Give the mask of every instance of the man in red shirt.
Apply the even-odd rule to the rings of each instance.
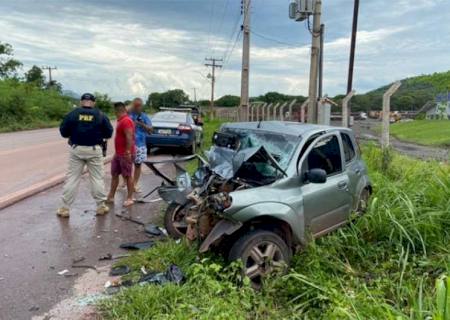
[[[119,184],[119,177],[121,174],[126,182],[127,188],[127,199],[124,204],[125,208],[134,204],[133,195],[134,187],[132,175],[134,158],[135,156],[135,126],[133,120],[128,116],[125,104],[120,102],[114,104],[114,107],[117,119],[117,122],[115,138],[115,154],[111,163],[111,174],[112,176],[110,192],[108,196],[108,203],[114,203],[115,194]]]

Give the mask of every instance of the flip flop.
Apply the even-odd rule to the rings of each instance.
[[[127,208],[127,207],[131,207],[134,203],[134,201],[132,200],[126,200],[123,205],[123,206]]]

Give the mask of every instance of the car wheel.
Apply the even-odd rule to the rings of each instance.
[[[178,205],[180,204],[170,204],[165,213],[164,220],[164,225],[169,235],[174,238],[178,239],[182,237],[186,234],[187,230],[187,224],[185,221],[186,210],[186,206]]]
[[[253,230],[237,240],[232,247],[228,257],[230,261],[241,260],[243,264],[243,274],[249,278],[253,287],[257,289],[261,287],[263,278],[272,273],[282,273],[286,271],[292,256],[292,252],[283,239],[273,232],[264,230]]]
[[[368,188],[364,188],[361,193],[359,197],[357,205],[356,212],[360,215],[364,214],[367,210],[370,197],[371,194],[369,189]]]

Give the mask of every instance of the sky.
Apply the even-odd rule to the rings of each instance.
[[[181,88],[193,98],[193,88],[197,88],[197,99],[208,99],[210,95],[210,80],[206,77],[211,70],[204,65],[206,57],[224,58],[224,67],[217,72],[216,97],[228,94],[239,95],[242,49],[240,0],[0,0],[0,31],[0,41],[10,43],[14,48],[16,58],[24,63],[23,71],[27,71],[32,65],[58,66],[52,75],[66,89],[78,92],[97,92],[106,93],[116,100],[140,96],[145,98],[149,93]],[[354,87],[358,94],[406,77],[450,70],[450,0],[361,0],[356,54]],[[288,18],[289,0],[252,0],[251,13],[250,96],[256,96],[271,91],[295,95],[307,95],[309,78],[311,36],[304,22],[296,22]],[[324,92],[331,96],[344,93],[346,89],[353,8],[353,0],[322,0],[323,12],[322,21],[326,26],[324,57]]]

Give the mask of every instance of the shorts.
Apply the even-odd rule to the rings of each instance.
[[[138,165],[140,165],[146,161],[147,159],[147,147],[145,146],[141,146],[143,147],[136,147],[136,155],[134,163]]]
[[[113,176],[117,176],[122,175],[122,177],[131,177],[133,172],[133,157],[132,155],[131,159],[124,156],[116,155],[114,155],[114,156],[111,163],[111,175]]]

